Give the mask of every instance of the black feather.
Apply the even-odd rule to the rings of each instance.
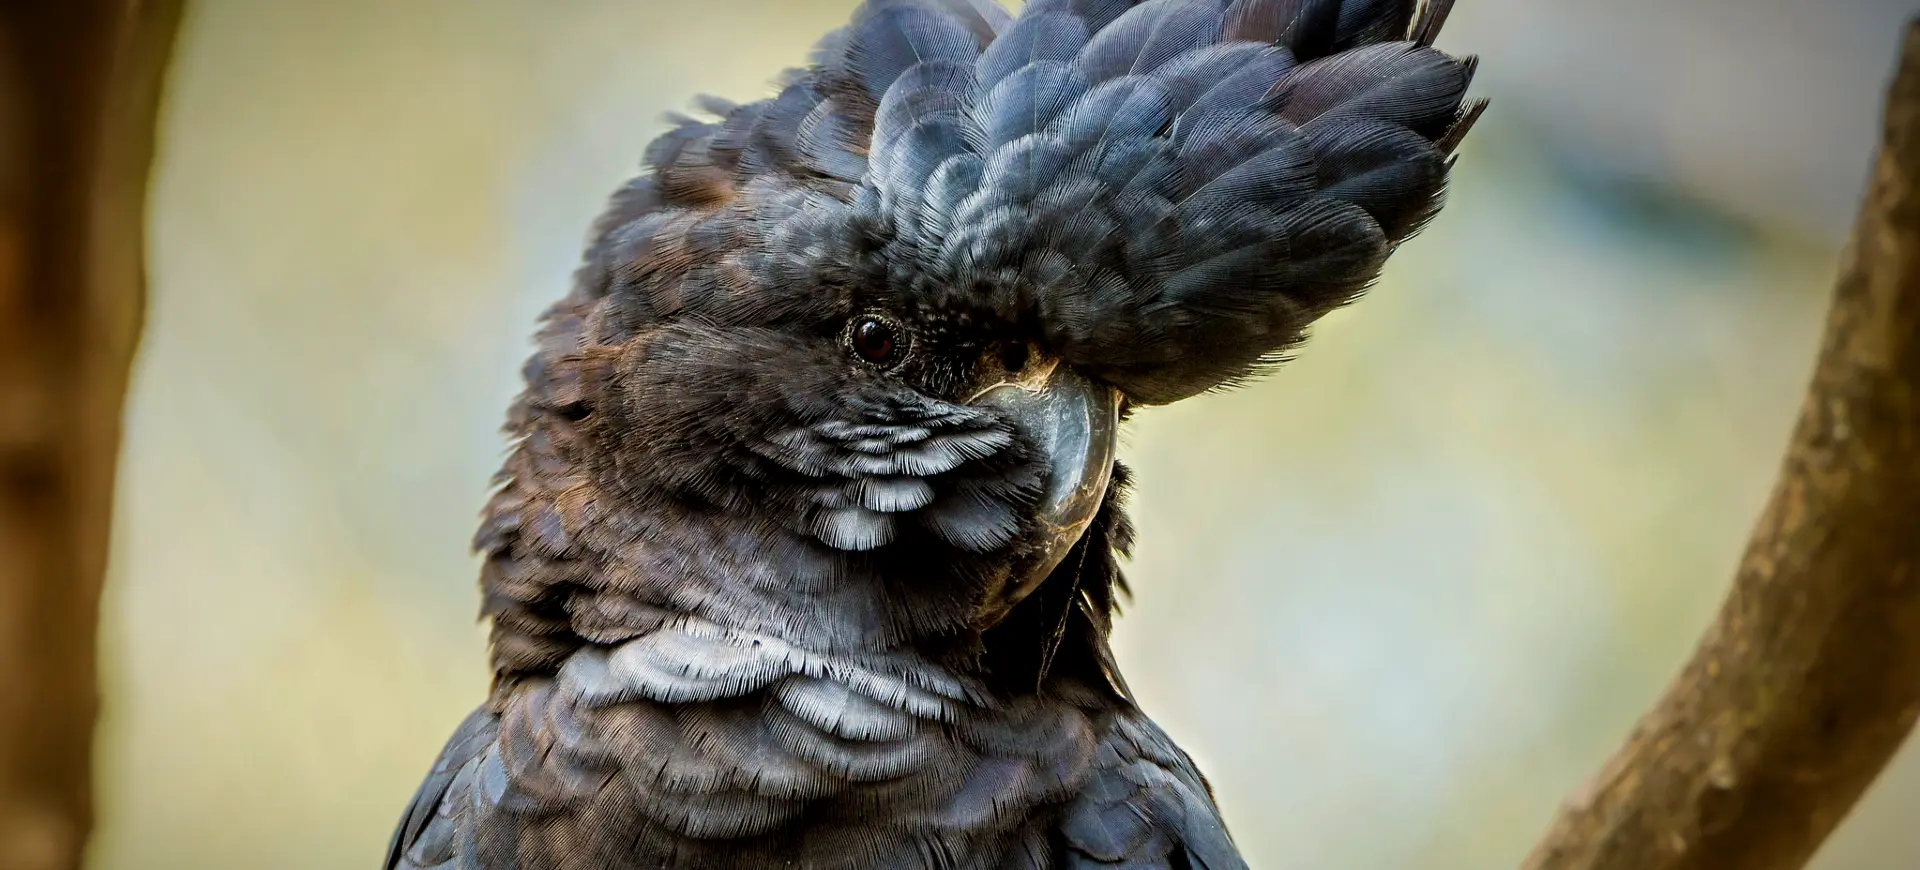
[[[1063,11],[1037,14],[1025,14],[1005,33],[986,48],[977,63],[978,79],[982,87],[991,88],[1020,68],[1039,62],[1064,62],[1072,60],[1085,44],[1088,37],[1088,26],[1084,18]]]
[[[1431,49],[1400,42],[1363,47],[1304,64],[1289,74],[1280,84],[1280,116],[1300,126],[1319,118],[1369,118],[1401,124],[1430,139],[1438,138],[1459,114],[1471,73],[1469,66]]]

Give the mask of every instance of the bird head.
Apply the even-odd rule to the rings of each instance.
[[[1035,0],[1015,19],[987,0],[868,0],[771,99],[743,105],[706,100],[709,121],[683,117],[647,151],[648,171],[617,193],[596,229],[573,291],[549,312],[509,428],[519,439],[480,535],[498,666],[540,669],[571,645],[643,630],[646,622],[684,613],[821,647],[885,646],[979,636],[1001,623],[1052,579],[1081,570],[1066,561],[1112,508],[1116,436],[1129,407],[1163,404],[1245,381],[1275,365],[1320,315],[1357,297],[1393,250],[1438,210],[1452,147],[1478,108],[1463,104],[1473,65],[1430,47],[1448,3],[1373,0]]]

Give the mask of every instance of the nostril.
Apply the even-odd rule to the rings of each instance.
[[[1006,371],[1010,373],[1016,373],[1024,369],[1029,360],[1029,348],[1024,342],[1010,342],[1003,346],[1001,353],[1001,362]]]

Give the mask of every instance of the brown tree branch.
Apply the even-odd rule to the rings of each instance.
[[[1820,358],[1776,488],[1747,549],[1729,597],[1686,668],[1593,782],[1570,800],[1524,866],[1530,870],[1782,870],[1802,867],[1896,751],[1920,714],[1920,19],[1906,31],[1902,57],[1887,102],[1881,152],[1836,286]]]
[[[91,753],[96,707],[96,627],[123,399],[143,311],[145,193],[162,73],[180,13],[180,0],[0,0],[0,870],[79,868],[91,817]]]

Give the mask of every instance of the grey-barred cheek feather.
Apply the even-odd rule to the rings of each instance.
[[[884,868],[1243,867],[1198,770],[1132,703],[1106,644],[1131,531],[1122,510],[1124,467],[1075,490],[1059,470],[1104,465],[1106,441],[1039,438],[1033,419],[1078,420],[1070,412],[1167,403],[1241,382],[1277,364],[1316,319],[1365,291],[1391,253],[1439,212],[1453,150],[1482,106],[1465,100],[1474,62],[1433,48],[1451,0],[1033,0],[1016,18],[990,0],[869,0],[767,99],[740,104],[709,98],[645,149],[645,173],[616,192],[594,228],[571,292],[546,313],[507,427],[515,441],[476,538],[496,688],[447,744],[395,833],[387,868]],[[878,317],[898,353],[852,354],[853,326]],[[984,385],[1030,391],[1035,416],[978,399]],[[1085,389],[1054,390],[1055,373]]]

